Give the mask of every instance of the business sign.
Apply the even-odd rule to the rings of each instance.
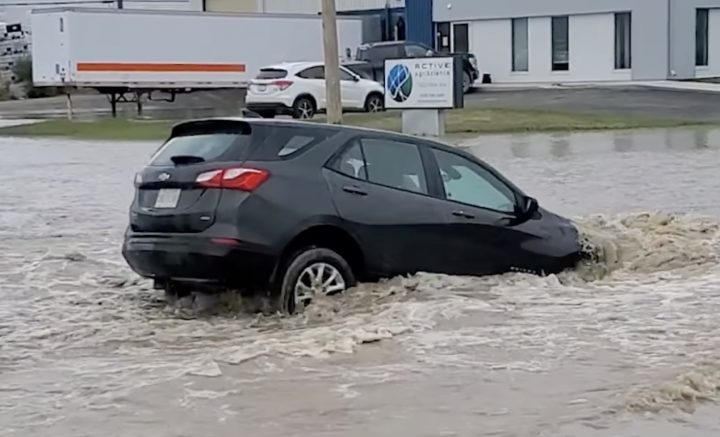
[[[426,58],[400,59],[386,60],[384,69],[385,81],[385,107],[389,109],[449,109],[455,107],[455,82],[454,57],[428,57]]]

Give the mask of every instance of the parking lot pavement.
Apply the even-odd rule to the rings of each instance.
[[[720,94],[709,92],[664,90],[635,87],[609,88],[544,89],[491,91],[480,89],[466,97],[466,106],[496,108],[525,109],[542,109],[546,110],[614,114],[650,117],[651,118],[667,118],[701,122],[720,121]]]
[[[153,117],[159,117],[184,118],[202,115],[224,115],[237,114],[244,105],[245,90],[231,90],[201,91],[185,94],[178,94],[174,103],[161,100],[150,101],[145,98],[143,104],[143,114]],[[0,102],[0,118],[23,118],[64,117],[67,112],[67,103],[65,95],[47,98],[30,99]],[[74,112],[78,117],[86,116],[109,115],[111,108],[106,95],[88,92],[72,96]],[[136,103],[118,103],[118,112],[124,116],[131,117],[136,115]],[[156,94],[154,98],[162,99],[168,97],[166,94]]]
[[[711,92],[653,89],[636,86],[613,86],[615,87],[499,90],[490,90],[481,88],[466,96],[466,106],[480,107],[600,113],[677,119],[702,122],[720,121],[720,94]],[[244,93],[241,89],[193,93],[179,96],[177,102],[146,102],[144,106],[145,116],[183,118],[198,116],[238,114],[244,103]],[[64,96],[53,98],[0,102],[0,118],[19,118],[64,116],[66,112],[66,101]],[[94,94],[74,96],[73,100],[77,116],[109,114],[110,106],[105,96]],[[119,105],[119,109],[125,116],[135,116],[135,104]]]

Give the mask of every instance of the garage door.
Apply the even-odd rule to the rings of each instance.
[[[258,12],[257,4],[258,4],[257,0],[205,0],[205,10],[208,12]]]

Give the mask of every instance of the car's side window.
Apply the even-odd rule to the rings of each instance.
[[[371,182],[398,189],[419,193],[428,194],[428,189],[424,169],[419,148],[415,144],[390,140],[370,138],[361,139],[362,150],[366,164],[367,179]]]
[[[367,173],[365,170],[365,164],[360,145],[358,142],[355,142],[345,149],[342,154],[338,157],[333,166],[339,172],[356,179],[367,180]]]
[[[407,56],[412,58],[417,57],[427,57],[427,55],[428,49],[418,45],[409,44],[405,46]]]
[[[311,67],[304,70],[296,75],[300,77],[306,79],[324,79],[325,75],[323,66],[317,66],[315,67]]]
[[[515,211],[515,196],[512,190],[493,174],[482,166],[456,154],[436,149],[433,149],[441,174],[447,199],[491,210],[511,213]]]
[[[402,57],[401,50],[402,45],[398,44],[390,44],[388,45],[384,45],[373,47],[370,51],[370,58],[371,62],[381,62],[388,58],[395,58]]]
[[[352,76],[349,72],[344,69],[341,68],[340,71],[340,80],[345,81],[354,81],[354,76]]]

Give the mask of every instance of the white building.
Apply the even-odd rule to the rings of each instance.
[[[352,15],[365,18],[363,28],[364,42],[401,39],[405,38],[405,8],[406,0],[335,0],[338,15]],[[191,0],[191,9],[209,12],[228,13],[283,13],[320,14],[322,0]]]
[[[321,9],[321,0],[191,0],[194,10],[202,10],[210,12],[256,12],[279,13],[319,13]],[[336,0],[336,7],[338,11],[351,11],[374,10],[389,8],[401,8],[405,6],[405,0]]]
[[[25,2],[12,0],[0,0],[0,21],[12,23],[21,23],[24,29],[29,29],[30,23],[30,13],[32,9],[53,8],[58,8],[58,2],[54,0],[34,0]],[[193,4],[193,0],[122,0],[123,8],[152,9],[187,10],[192,10]],[[82,0],[82,4],[74,5],[68,3],[68,7],[76,6],[110,8],[118,8],[117,0]],[[10,4],[9,6],[4,6],[3,3]],[[21,4],[26,2],[28,5]]]
[[[433,20],[437,47],[455,50],[468,50],[475,54],[482,69],[491,75],[494,82],[551,82],[657,80],[720,76],[720,0],[440,0],[433,2]]]

